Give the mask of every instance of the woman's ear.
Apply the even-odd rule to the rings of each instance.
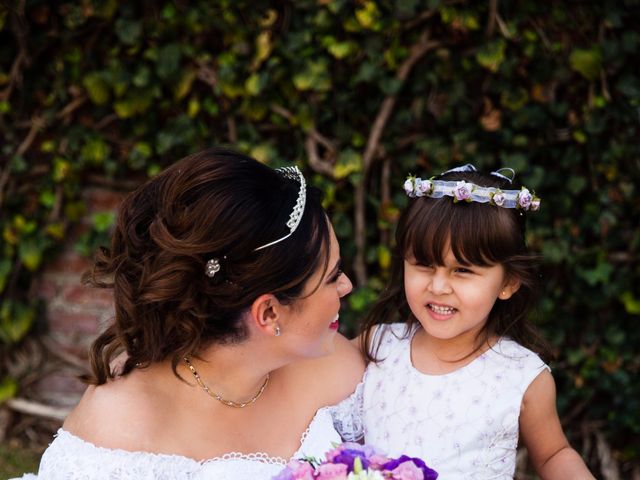
[[[499,299],[503,300],[507,300],[513,296],[519,289],[521,285],[521,282],[519,278],[515,276],[510,276],[505,282],[498,296]]]
[[[255,299],[250,308],[251,321],[256,328],[260,331],[269,335],[276,336],[280,336],[280,322],[283,312],[283,306],[273,294],[264,294]]]

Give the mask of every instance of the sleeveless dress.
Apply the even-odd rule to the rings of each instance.
[[[410,342],[416,329],[407,336],[405,323],[379,326],[374,335],[374,346],[378,338],[383,338],[377,356],[382,362],[367,367],[363,380],[354,394],[334,408],[334,425],[345,439],[353,440],[364,435],[365,443],[393,457],[403,454],[419,457],[439,473],[439,480],[477,479],[513,479],[519,430],[518,420],[523,397],[530,383],[544,370],[550,370],[536,354],[507,338],[500,339],[498,343],[468,364],[453,372],[442,375],[426,375],[414,368],[411,361]]]
[[[281,471],[290,460],[261,453],[244,454],[233,452],[214,458],[199,461],[179,455],[159,454],[111,449],[95,446],[60,428],[55,438],[43,455],[37,477],[31,474],[23,476],[22,480],[158,480],[181,479],[241,480],[270,479]],[[340,442],[340,438],[333,425],[329,406],[318,410],[300,440],[300,447],[290,459],[308,456],[324,457],[324,453]]]

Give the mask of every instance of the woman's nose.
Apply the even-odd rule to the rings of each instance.
[[[348,294],[352,291],[353,287],[352,283],[348,276],[343,272],[338,279],[338,293],[340,297],[342,297]]]

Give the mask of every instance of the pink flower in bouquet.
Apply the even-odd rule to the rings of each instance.
[[[393,478],[399,480],[425,480],[424,477],[423,471],[411,461],[407,461],[402,463],[391,472],[393,474]]]
[[[386,465],[390,460],[389,458],[383,455],[375,453],[369,457],[369,463],[370,467],[376,470],[383,470],[384,465]]]
[[[438,474],[427,466],[423,460],[405,455],[391,459],[375,451],[371,446],[345,442],[326,453],[326,460],[322,461],[312,458],[290,462],[285,469],[271,480],[437,480]]]
[[[317,475],[316,480],[347,480],[347,465],[338,463],[339,464],[332,464],[329,463],[318,466],[316,471]]]
[[[312,465],[305,461],[300,461],[292,460],[287,465],[284,470],[277,475],[273,480],[315,480],[314,473],[314,469]]]

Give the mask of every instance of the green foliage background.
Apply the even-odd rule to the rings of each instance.
[[[388,274],[391,240],[399,209],[407,202],[400,188],[407,172],[430,175],[469,161],[484,170],[508,166],[543,199],[542,211],[530,219],[530,244],[544,255],[545,293],[538,320],[559,354],[555,367],[561,413],[572,442],[582,442],[587,455],[592,434],[604,434],[624,472],[640,458],[640,385],[637,380],[640,363],[639,219],[640,147],[639,1],[635,0],[590,2],[389,0],[211,1],[119,2],[115,0],[48,1],[24,0],[0,4],[0,231],[0,396],[15,395],[19,383],[7,375],[6,356],[30,331],[41,310],[32,287],[43,262],[67,240],[69,229],[87,214],[79,192],[87,185],[106,185],[126,191],[180,157],[213,144],[229,144],[273,166],[296,162],[325,193],[347,268],[357,287],[350,297],[349,329],[380,290]],[[106,212],[91,217],[95,230],[82,238],[77,247],[89,253],[109,228],[114,216]]]

